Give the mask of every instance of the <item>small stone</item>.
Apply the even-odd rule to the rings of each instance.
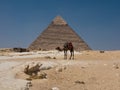
[[[65,70],[68,68],[65,66],[62,68]]]
[[[30,80],[28,83],[27,81],[27,85],[30,87],[32,87],[32,84]]]
[[[119,65],[115,63],[114,63],[113,67],[116,69],[119,69]]]
[[[51,59],[51,57],[50,56],[46,56],[43,58],[47,59]]]
[[[39,77],[39,78],[44,79],[46,79],[47,78],[47,74],[45,73],[41,73]]]
[[[57,87],[54,87],[50,90],[61,90]]]
[[[104,64],[104,66],[107,66],[107,64]]]
[[[62,72],[62,68],[60,68],[59,67],[58,72]]]
[[[62,72],[62,71],[67,69],[66,66],[64,66],[56,68],[56,71],[61,72]]]
[[[106,51],[100,51],[100,53],[104,53]]]
[[[56,57],[53,57],[53,59],[56,59]]]
[[[83,66],[81,68],[83,69],[87,67]]]
[[[44,66],[39,69],[41,70],[48,70],[52,68],[51,66]]]
[[[85,82],[84,81],[80,81],[78,80],[74,82],[77,84],[85,84]]]

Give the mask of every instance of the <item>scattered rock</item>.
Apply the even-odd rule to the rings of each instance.
[[[119,69],[119,65],[116,63],[114,63],[113,66],[115,69]]]
[[[56,57],[53,57],[53,59],[56,59]]]
[[[26,79],[46,79],[47,78],[47,74],[45,73],[40,73],[42,74],[38,75],[31,76],[28,78]]]
[[[54,87],[50,90],[61,90],[57,87]]]
[[[22,90],[29,90],[30,87],[32,87],[32,84],[30,80],[28,83],[27,81],[25,88]]]
[[[107,66],[107,64],[104,64],[104,66]]]
[[[41,67],[40,70],[48,70],[52,68],[51,66],[43,66],[45,67]]]
[[[43,58],[48,59],[53,59],[49,56],[46,56]]]
[[[83,66],[81,68],[83,69],[87,67]]]
[[[115,65],[115,69],[119,69],[119,68],[118,64],[116,67]]]
[[[61,72],[66,69],[66,66],[62,66],[64,67],[57,67],[56,70],[57,72]]]
[[[23,89],[25,90],[29,90],[29,88],[27,86]]]
[[[33,79],[29,78],[26,78],[26,80],[31,81]]]
[[[42,73],[39,75],[40,79],[46,79],[47,78],[47,74],[46,73]]]
[[[28,83],[27,81],[27,85],[30,87],[32,87],[32,84],[30,80]]]
[[[78,80],[74,82],[77,84],[85,84],[85,82],[84,81],[80,81]]]
[[[56,71],[61,72],[62,72],[62,68],[57,68]]]
[[[24,74],[25,73],[32,76],[33,74],[37,75],[37,74],[40,70],[40,66],[41,68],[42,64],[38,65],[40,64],[36,64],[36,65],[30,68],[29,65],[26,66],[24,70]]]
[[[67,68],[65,65],[63,69],[66,70]]]
[[[100,51],[100,53],[104,53],[106,51]]]

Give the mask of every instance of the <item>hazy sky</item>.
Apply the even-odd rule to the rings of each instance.
[[[120,0],[0,0],[0,48],[24,47],[28,47],[30,43],[32,43],[40,34],[50,23],[54,18],[55,16],[60,15],[62,16],[75,31],[77,33],[83,38],[92,49],[99,50],[115,50],[119,49],[120,51]]]

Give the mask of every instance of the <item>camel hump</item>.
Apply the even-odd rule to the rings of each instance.
[[[73,46],[71,41],[69,44],[69,46]]]
[[[68,47],[69,49],[73,49],[73,46],[72,42],[69,42]]]

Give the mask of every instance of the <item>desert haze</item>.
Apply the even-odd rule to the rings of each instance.
[[[26,52],[18,53],[20,52],[15,52],[5,51],[7,52],[1,51],[0,54],[0,90],[120,90],[120,51],[92,51],[91,50],[87,51],[75,52],[75,56],[74,60],[64,60],[64,56],[63,52],[55,51],[42,51]],[[30,71],[30,73],[29,73],[25,71],[27,66],[29,66],[28,72],[31,68],[35,68],[38,64],[39,68],[39,69],[37,73]]]

